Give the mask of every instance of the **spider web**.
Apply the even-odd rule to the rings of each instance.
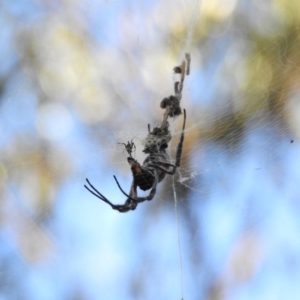
[[[300,61],[299,4],[295,1],[178,0],[177,1],[86,1],[26,1],[16,4],[4,1],[0,6],[1,37],[0,98],[0,154],[1,195],[0,210],[0,299],[284,299],[298,299],[300,272],[298,254],[300,250],[299,225],[299,95]],[[120,204],[126,201],[112,178],[116,175],[123,189],[128,192],[132,178],[123,144],[133,139],[136,146],[134,157],[140,162],[144,161],[143,141],[148,132],[147,125],[156,126],[161,123],[163,112],[159,105],[162,99],[172,94],[176,76],[172,71],[174,66],[179,65],[186,52],[191,54],[191,73],[185,79],[181,105],[187,112],[184,146],[180,170],[160,183],[154,199],[140,204],[134,212],[120,214],[87,192],[83,186],[86,177],[113,203]],[[173,138],[168,149],[173,162],[183,120],[180,116],[170,123]]]

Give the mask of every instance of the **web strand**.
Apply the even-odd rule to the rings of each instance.
[[[178,203],[176,190],[175,185],[174,177],[172,177],[172,186],[174,198],[174,209],[176,225],[177,233],[178,250],[180,269],[180,277],[181,295],[181,299],[183,300],[183,267],[182,258],[181,245],[180,232],[179,227],[178,208]]]

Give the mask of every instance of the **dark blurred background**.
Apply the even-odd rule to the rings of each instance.
[[[27,0],[0,2],[0,283],[0,300],[29,300],[160,299],[300,299],[300,231],[299,206],[300,164],[299,160],[300,112],[300,2],[296,0],[179,0],[173,1]],[[126,199],[114,182],[113,175],[117,176],[124,190],[129,191],[132,178],[123,147],[117,143],[135,140],[137,158],[141,163],[146,156],[142,152],[148,122],[153,127],[161,121],[163,112],[159,106],[161,99],[172,94],[175,78],[172,69],[181,62],[186,52],[192,54],[191,73],[185,80],[182,103],[188,113],[182,165],[177,174],[161,183],[154,199],[125,214],[118,213],[84,189],[86,176],[112,203],[123,203]],[[171,125],[174,139],[169,150],[173,158],[182,124],[182,117],[178,117]]]

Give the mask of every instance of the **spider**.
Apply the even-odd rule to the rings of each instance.
[[[183,147],[186,118],[186,112],[183,108],[183,125],[179,142],[177,146],[175,164],[170,163],[170,158],[166,150],[172,137],[169,128],[168,117],[179,116],[182,112],[180,106],[181,94],[183,87],[185,72],[188,76],[190,68],[190,55],[186,53],[186,63],[184,60],[180,67],[175,67],[175,73],[181,73],[181,78],[180,82],[175,82],[174,88],[175,96],[171,96],[162,100],[161,107],[166,110],[160,127],[156,127],[151,131],[148,123],[148,134],[145,140],[145,147],[143,152],[148,154],[142,165],[130,155],[135,147],[134,142],[122,143],[129,156],[127,160],[131,168],[133,179],[129,194],[124,191],[117,180],[116,175],[114,178],[120,190],[127,198],[124,204],[114,204],[110,201],[92,185],[88,179],[86,179],[89,186],[84,185],[87,190],[95,196],[109,205],[111,208],[120,212],[127,212],[135,209],[139,203],[152,200],[156,193],[156,189],[159,182],[163,180],[167,174],[174,175],[178,167],[180,167],[181,156]],[[150,190],[148,196],[143,197],[139,197],[137,193],[137,187],[144,191]]]
[[[84,187],[92,193],[92,194],[111,206],[111,208],[120,212],[127,212],[131,210],[135,210],[138,204],[139,203],[148,200],[152,200],[156,193],[157,184],[163,180],[167,174],[171,175],[175,174],[177,167],[180,167],[181,156],[183,147],[185,125],[186,119],[186,111],[184,110],[184,117],[183,126],[179,143],[176,152],[176,160],[175,164],[170,163],[170,158],[165,149],[169,146],[165,143],[158,144],[153,144],[149,149],[145,149],[144,152],[149,152],[149,154],[146,158],[141,166],[139,162],[130,156],[126,159],[131,167],[131,169],[133,176],[133,181],[130,190],[129,195],[122,189],[115,175],[114,178],[120,190],[127,198],[124,204],[118,205],[112,203],[92,185],[88,179],[85,179],[90,187],[86,186]],[[149,195],[145,197],[138,197],[137,192],[137,187],[144,191],[151,189]],[[148,134],[154,134],[153,131]]]
[[[132,152],[136,150],[136,147],[133,141],[133,139],[129,142],[128,140],[127,144],[123,143],[117,143],[120,144],[124,145],[126,151],[131,158],[132,156]]]

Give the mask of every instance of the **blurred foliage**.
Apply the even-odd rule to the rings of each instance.
[[[189,172],[192,168],[192,156],[195,149],[200,153],[206,141],[215,141],[226,148],[231,156],[240,147],[251,119],[259,114],[259,121],[277,117],[282,127],[295,128],[294,107],[288,105],[291,95],[299,90],[300,78],[300,68],[299,1],[276,0],[263,3],[261,8],[259,1],[249,1],[244,5],[232,0],[225,5],[218,1],[198,1],[191,7],[156,2],[139,24],[129,6],[119,15],[115,12],[112,27],[88,18],[88,12],[81,12],[81,4],[77,1],[57,1],[55,5],[47,1],[27,2],[31,9],[23,7],[27,14],[21,21],[14,23],[16,16],[13,8],[5,2],[0,5],[2,18],[10,21],[6,28],[7,50],[3,45],[1,60],[0,87],[0,101],[6,133],[2,132],[0,175],[1,180],[0,223],[2,228],[8,228],[5,235],[22,261],[33,265],[51,258],[56,252],[56,246],[47,227],[53,215],[62,187],[71,178],[85,179],[86,168],[80,168],[77,162],[85,160],[77,154],[97,156],[120,169],[125,165],[128,177],[129,171],[120,154],[110,153],[109,148],[117,141],[110,142],[111,133],[118,131],[132,120],[132,127],[145,133],[147,122],[153,123],[160,118],[159,100],[169,94],[172,88],[171,70],[183,50],[192,53],[192,74],[207,74],[212,69],[216,78],[210,82],[206,81],[206,88],[214,91],[206,98],[214,104],[206,107],[199,99],[192,99],[191,86],[201,85],[197,76],[190,83],[186,80],[186,94],[183,100],[188,112],[188,122],[183,165]],[[187,200],[192,188],[200,188],[191,184],[190,188],[175,182],[185,228],[189,235],[191,260],[194,265],[195,285],[199,283],[199,268],[203,267],[207,277],[204,284],[204,299],[224,299],[227,286],[238,285],[251,279],[261,259],[258,240],[253,232],[238,241],[222,272],[216,280],[203,254],[199,215],[195,213],[193,204]],[[163,201],[158,197],[158,205],[144,212],[140,227],[146,228],[150,219],[170,209],[173,202],[170,177],[161,191],[170,201]],[[132,280],[132,294],[138,299],[143,298],[147,267],[151,269],[151,264],[144,266],[148,254],[141,249],[140,271]],[[72,148],[70,134],[75,129],[85,136],[77,149]],[[70,129],[65,131],[59,117],[64,108],[70,120]],[[106,7],[99,18],[105,18],[105,13],[110,13],[120,4],[107,2],[101,8]],[[47,124],[50,105],[56,109],[52,119],[53,123]],[[140,25],[147,35],[139,35],[140,31],[135,22]],[[54,125],[58,126],[59,135],[51,129]],[[137,238],[143,242],[143,230]],[[22,105],[32,107],[33,113],[26,109]],[[86,144],[89,151],[79,150]],[[250,258],[248,248],[254,247]],[[95,164],[86,159],[88,166]],[[260,21],[256,23],[256,10]],[[234,58],[235,54],[239,61],[238,66]],[[10,268],[6,264],[4,274]],[[227,47],[228,42],[234,46]],[[4,263],[5,257],[0,259]]]

